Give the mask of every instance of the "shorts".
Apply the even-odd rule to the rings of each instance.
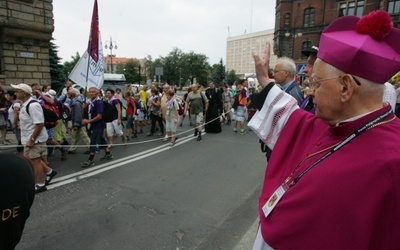
[[[3,128],[7,127],[7,122],[5,118],[5,115],[1,113],[0,114],[0,128]]]
[[[238,106],[237,109],[236,108],[234,115],[235,113],[235,120],[240,122],[244,122],[246,120],[245,116],[246,118],[246,114],[245,107],[243,106]]]
[[[224,112],[227,113],[231,110],[232,106],[231,102],[224,102]]]
[[[170,119],[172,120],[166,120],[166,132],[171,132],[176,133],[177,129],[178,122],[177,124],[176,122],[175,124],[174,119]]]
[[[199,112],[198,114],[190,114],[190,122],[193,124],[203,124],[203,119],[204,117],[203,112]]]
[[[107,136],[110,137],[114,135],[114,131],[119,136],[123,136],[122,126],[120,125],[118,125],[118,119],[111,121],[113,122],[106,123]]]
[[[144,115],[143,111],[139,110],[137,112],[137,116],[136,117],[137,121],[143,121],[144,119]]]
[[[46,142],[41,142],[40,143],[36,143],[33,147],[29,147],[25,146],[24,149],[24,155],[26,158],[33,159],[42,158],[40,157],[45,156],[47,155],[47,151]]]
[[[133,115],[127,115],[126,118],[127,119],[126,128],[132,129],[133,127]]]

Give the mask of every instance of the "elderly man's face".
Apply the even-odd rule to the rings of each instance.
[[[96,98],[98,95],[98,90],[94,88],[90,88],[89,91],[89,97],[92,99]]]
[[[340,76],[339,72],[328,71],[328,64],[318,59],[315,62],[313,70],[312,80],[318,82],[314,88],[313,94],[311,95],[314,99],[315,111],[316,116],[323,120],[326,124],[333,125],[337,123],[340,116],[343,111],[341,100],[341,91]]]
[[[285,84],[287,78],[289,73],[288,71],[283,69],[283,64],[284,63],[280,62],[276,64],[274,70],[274,76],[275,82],[281,85]]]

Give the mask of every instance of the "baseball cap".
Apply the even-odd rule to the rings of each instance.
[[[21,83],[16,85],[12,84],[11,85],[12,88],[17,89],[29,94],[32,94],[32,90],[30,86],[24,83]]]

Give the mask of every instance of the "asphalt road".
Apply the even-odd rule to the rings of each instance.
[[[83,155],[84,148],[80,148],[78,154],[68,156],[66,161],[59,161],[60,153],[56,152],[49,160],[58,173],[48,191],[37,195],[21,241],[16,249],[205,249],[231,249],[235,248],[257,219],[257,200],[263,178],[266,160],[259,148],[258,139],[251,131],[246,135],[233,134],[231,126],[223,126],[223,132],[218,134],[204,134],[202,141],[197,142],[191,131],[183,133],[191,128],[187,124],[179,128],[180,135],[176,145],[172,148],[161,141],[161,137],[145,137],[143,133],[136,139],[130,139],[131,145],[113,147],[114,160],[103,162],[99,160],[103,153],[95,157],[95,167],[83,170],[79,163],[87,159],[87,155]],[[147,125],[145,132],[149,129]]]

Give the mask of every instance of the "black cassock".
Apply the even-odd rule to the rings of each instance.
[[[208,109],[206,113],[206,119],[205,132],[210,133],[220,133],[221,131],[221,126],[220,119],[218,118],[222,112],[222,97],[220,92],[218,88],[208,88],[205,93],[209,101],[209,104]]]

